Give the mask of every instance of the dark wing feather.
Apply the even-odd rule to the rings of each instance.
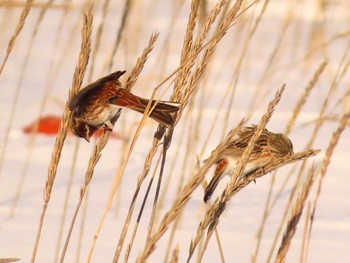
[[[223,156],[225,156],[240,157],[245,149],[247,147],[250,140],[254,134],[256,130],[257,125],[253,125],[250,127],[245,127],[241,130],[239,132],[237,138],[236,138],[228,144],[227,148],[223,151]],[[262,153],[263,148],[266,147],[269,136],[269,131],[265,128],[259,137],[256,141],[253,150],[252,154],[258,154]]]
[[[100,88],[102,87],[104,83],[114,80],[118,80],[120,76],[121,76],[127,71],[117,71],[107,76],[101,78],[89,85],[79,91],[71,100],[69,104],[69,109],[72,111],[79,105],[81,100],[85,98],[90,92]]]

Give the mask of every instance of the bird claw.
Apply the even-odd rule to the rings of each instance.
[[[111,122],[109,121],[105,122],[105,123],[103,127],[105,131],[110,131],[110,133],[113,129],[113,126]]]

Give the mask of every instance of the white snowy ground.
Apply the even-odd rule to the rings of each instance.
[[[56,31],[61,15],[60,10],[51,10],[44,18],[33,46],[19,97],[6,151],[4,153],[4,142],[0,141],[0,151],[5,157],[0,179],[0,257],[17,257],[29,263],[43,202],[42,196],[55,137],[37,136],[32,155],[15,215],[9,219],[10,208],[30,150],[28,146],[29,137],[22,134],[21,128],[35,119],[39,109],[40,99],[46,86],[49,67],[52,60],[58,62],[61,56],[71,28],[76,23],[78,11],[73,11],[66,17],[58,52],[53,55]],[[319,51],[309,63],[301,60],[289,67],[282,66],[306,54],[312,24],[316,22],[315,13],[317,1],[301,1],[297,4],[291,1],[270,1],[267,11],[250,46],[239,82],[234,107],[230,119],[233,127],[244,114],[259,79],[278,38],[289,5],[296,5],[296,18],[287,32],[282,51],[277,59],[277,70],[266,84],[271,90],[252,117],[251,124],[259,120],[274,91],[285,82],[287,89],[268,127],[274,131],[283,131],[297,100],[321,61]],[[345,130],[334,154],[323,184],[313,228],[309,254],[309,262],[350,262],[350,193],[349,189],[350,131]],[[218,228],[227,262],[249,262],[256,245],[255,235],[261,219],[271,177],[267,175],[240,192],[232,201],[222,217]],[[156,124],[150,120],[140,136],[123,176],[121,193],[117,195],[119,207],[114,204],[101,230],[91,262],[111,262],[125,217],[135,188],[137,176],[142,170],[144,159],[150,147]],[[123,53],[124,44],[118,54],[121,62],[113,68],[131,70],[133,62],[147,42],[150,33],[156,30],[160,32],[160,40],[134,89],[137,94],[148,96],[159,81],[147,83],[147,77],[156,66],[161,44],[167,32],[172,1],[145,1],[137,8],[144,8],[147,23],[139,25],[136,17],[132,17],[131,27],[140,27],[140,35],[127,37],[135,37],[139,46],[130,48],[131,53],[127,67]],[[91,182],[81,258],[79,262],[84,262],[94,233],[108,197],[112,182],[120,157],[120,141],[110,140],[104,151]],[[212,67],[208,85],[211,98],[204,112],[201,132],[189,162],[192,167],[207,135],[208,125],[212,121],[224,90],[230,82],[244,38],[237,39],[229,32],[221,45]],[[37,262],[53,262],[61,213],[76,139],[70,136],[66,141],[45,220],[37,256]],[[313,125],[303,126],[298,125],[316,118],[347,46],[349,37],[334,42],[326,51],[329,63],[298,120],[297,126],[290,135],[296,151],[302,151],[312,133]],[[31,12],[0,79],[0,137],[4,136],[25,56],[32,31],[40,9],[34,8]],[[61,114],[62,109],[53,98],[65,101],[79,51],[80,34],[78,30],[54,85],[44,113]],[[198,212],[202,204],[203,190],[198,188],[187,205],[180,225],[176,233],[175,241],[180,247],[180,263],[186,259],[190,240],[194,237],[198,222]],[[326,14],[325,39],[349,29],[348,2],[344,1],[333,1]],[[290,193],[291,187],[289,183],[268,220],[257,262],[264,262]],[[92,145],[81,140],[76,171],[69,204],[64,237],[74,211]],[[190,3],[188,3],[175,25],[166,72],[171,72],[177,67]],[[99,77],[106,53],[115,37],[115,23],[120,20],[121,4],[110,8],[107,19],[112,25],[106,27],[101,54],[97,59],[95,78]],[[0,51],[1,61],[5,53],[7,43],[16,25],[21,9],[5,12],[0,9]],[[134,261],[143,247],[151,211],[152,198],[150,198],[145,209],[130,258],[130,262]],[[323,150],[313,161],[320,162],[337,122],[326,122],[313,147]],[[299,262],[304,217],[302,218],[287,257],[287,262]],[[72,236],[65,262],[75,262],[78,234],[82,211],[80,211]],[[186,145],[179,143],[181,121],[169,152],[165,175],[169,173],[170,165],[178,146],[183,157]],[[162,262],[169,235],[167,234],[157,243],[157,249],[150,258],[150,262]],[[213,237],[202,262],[219,262],[219,257],[217,246]],[[175,176],[163,213],[171,206],[178,179],[182,169],[180,164],[174,172]],[[349,73],[345,74],[331,102],[331,109],[349,84]],[[209,154],[219,141],[222,130],[219,124],[205,152]],[[277,186],[281,184],[291,167],[285,167],[278,172]],[[96,4],[95,31],[101,18],[101,4]],[[125,112],[128,124],[140,119],[140,115]],[[132,226],[140,207],[140,200],[135,209]],[[235,55],[227,56],[236,44]],[[339,113],[344,105],[338,106],[333,113]],[[139,197],[145,192],[147,181]],[[226,184],[224,180],[220,185],[221,189]],[[76,9],[81,5],[74,2]],[[219,123],[224,120],[222,113]],[[121,132],[118,126],[115,131]]]

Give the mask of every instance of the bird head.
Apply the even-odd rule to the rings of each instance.
[[[83,138],[88,142],[90,142],[90,139],[94,133],[94,132],[98,130],[98,128],[92,126],[87,124],[80,121],[75,118],[72,118],[72,120],[70,128],[73,134],[81,138]]]
[[[273,152],[280,157],[283,157],[287,155],[291,155],[294,153],[293,150],[293,145],[291,141],[286,135],[278,133],[279,134],[271,134],[268,139],[268,144]]]

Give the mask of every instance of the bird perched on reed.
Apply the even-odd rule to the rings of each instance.
[[[286,135],[279,133],[274,133],[264,129],[256,141],[250,157],[242,174],[241,177],[243,177],[278,158],[293,154],[293,146],[291,140]],[[250,127],[245,127],[241,129],[218,158],[214,175],[207,187],[205,191],[204,202],[208,201],[213,193],[219,182],[225,175],[232,175],[237,166],[238,162],[242,155],[250,140],[254,134],[257,126],[254,125]]]
[[[72,112],[72,119],[70,127],[72,131],[76,136],[84,138],[88,143],[93,133],[103,126],[105,129],[112,130],[113,128],[111,121],[116,115],[120,108],[127,108],[142,113],[144,113],[149,101],[148,99],[141,98],[123,89],[119,79],[126,71],[117,71],[98,80],[79,91],[70,101],[69,108]],[[150,114],[150,117],[166,127],[170,127],[174,124],[175,118],[173,114],[179,109],[179,103],[164,101],[159,101],[153,100],[151,103],[151,109],[156,103],[156,106]]]

